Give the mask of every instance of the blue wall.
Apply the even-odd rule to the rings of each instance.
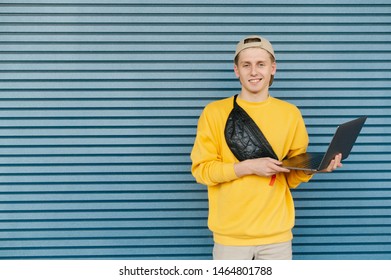
[[[277,56],[278,70],[271,91],[273,95],[300,106],[308,127],[312,150],[325,150],[337,124],[366,113],[369,118],[344,168],[332,174],[319,174],[309,183],[294,191],[297,211],[294,245],[294,259],[391,259],[391,165],[390,157],[391,95],[391,2],[384,0],[335,0],[323,1],[301,0],[240,1],[118,0],[13,1],[0,1],[0,259],[100,259],[211,259],[212,241],[206,219],[208,210],[206,188],[196,184],[190,173],[190,154],[198,117],[206,103],[238,93],[240,86],[234,75],[232,59],[236,42],[247,34],[259,34],[272,40]]]

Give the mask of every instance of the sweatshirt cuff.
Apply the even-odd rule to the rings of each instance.
[[[222,173],[225,179],[225,181],[231,181],[237,179],[238,179],[238,177],[235,172],[234,167],[234,163],[227,163],[223,165],[223,171]]]

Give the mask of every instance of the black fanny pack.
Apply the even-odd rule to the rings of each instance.
[[[235,95],[233,101],[233,108],[228,117],[224,131],[227,144],[232,152],[239,161],[256,158],[267,157],[278,159],[270,144],[265,137],[262,132],[256,124],[243,108],[240,107],[236,102],[237,95]]]

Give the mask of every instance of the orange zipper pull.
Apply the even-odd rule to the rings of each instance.
[[[271,178],[269,185],[270,186],[274,186],[275,181],[276,179],[276,175],[272,175]]]

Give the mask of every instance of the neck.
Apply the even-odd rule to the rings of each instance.
[[[239,98],[240,98],[247,101],[252,102],[261,102],[267,100],[269,96],[269,94],[268,92],[262,93],[248,93],[243,91],[239,94]]]

